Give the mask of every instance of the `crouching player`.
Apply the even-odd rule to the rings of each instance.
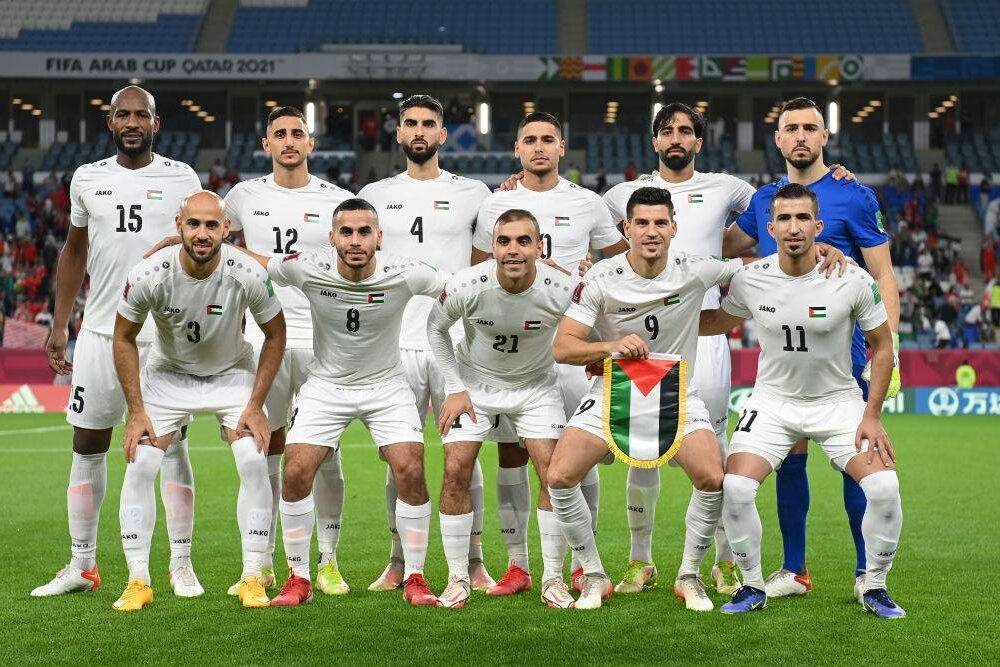
[[[735,276],[721,309],[703,312],[700,332],[704,335],[723,333],[749,317],[757,321],[761,350],[758,373],[753,392],[737,424],[730,447],[724,484],[724,524],[745,583],[722,608],[723,613],[742,613],[764,608],[767,598],[761,568],[761,522],[754,502],[761,482],[780,465],[796,441],[807,437],[819,442],[835,466],[858,481],[868,500],[862,523],[867,563],[861,598],[864,608],[885,619],[906,616],[886,591],[886,576],[895,556],[903,517],[893,447],[879,419],[893,367],[893,348],[886,310],[874,279],[859,267],[850,268],[843,278],[826,279],[818,272],[812,246],[822,227],[816,194],[800,184],[787,184],[774,195],[768,230],[777,242],[778,253],[755,261]],[[872,377],[867,404],[852,376],[851,335],[857,321],[873,349]]]
[[[156,514],[154,482],[173,435],[198,411],[215,412],[235,458],[240,484],[236,510],[243,548],[243,569],[237,593],[244,607],[268,606],[260,571],[267,556],[272,502],[266,460],[269,431],[263,403],[280,362],[285,343],[285,322],[266,271],[239,251],[222,243],[230,229],[217,194],[204,191],[187,196],[175,221],[183,244],[164,248],[138,264],[130,273],[118,309],[114,340],[114,363],[129,408],[123,441],[127,463],[120,501],[121,536],[129,573],[127,588],[113,606],[118,611],[136,611],[153,602],[148,558]],[[240,322],[248,309],[266,337],[255,373],[252,346],[243,338]],[[147,363],[140,369],[136,338],[149,313],[156,323],[156,338]]]

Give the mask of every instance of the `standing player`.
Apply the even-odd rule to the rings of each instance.
[[[557,331],[553,354],[558,362],[587,366],[614,354],[627,358],[645,358],[650,352],[681,355],[688,362],[688,374],[697,362],[697,322],[704,296],[714,286],[725,284],[743,263],[739,260],[726,261],[668,251],[676,229],[669,191],[648,187],[632,192],[627,205],[625,230],[630,242],[629,252],[597,263],[586,275]],[[589,469],[608,455],[603,420],[604,388],[596,384],[570,419],[550,463],[547,482],[552,503],[570,547],[578,553],[585,572],[583,589],[575,608],[596,608],[613,591],[603,568],[590,523],[591,517],[578,485]],[[699,579],[700,566],[714,535],[721,511],[723,471],[720,449],[707,411],[695,388],[688,386],[686,401],[686,423],[678,429],[684,439],[674,459],[685,471],[695,488],[686,516],[685,548],[673,591],[693,610],[708,611],[714,608]],[[594,330],[602,340],[593,343],[588,339]]]
[[[442,606],[463,607],[472,589],[467,575],[469,530],[472,523],[471,500],[466,491],[478,453],[493,424],[503,415],[512,421],[518,437],[522,439],[540,478],[545,479],[548,463],[563,427],[565,414],[551,350],[555,328],[566,309],[576,281],[565,272],[537,262],[541,249],[539,224],[528,211],[511,210],[502,214],[494,226],[493,256],[497,259],[458,271],[448,282],[431,314],[427,331],[448,392],[438,422],[445,446],[445,473],[441,491],[440,516],[442,539],[449,568],[449,584],[439,599]],[[568,608],[573,602],[562,576],[566,547],[544,486],[539,496],[537,510],[544,567],[542,598],[549,606]],[[460,320],[465,334],[456,354],[449,331]]]
[[[822,446],[834,465],[860,483],[868,502],[861,525],[867,552],[867,565],[862,586],[863,607],[885,619],[906,616],[886,591],[886,577],[896,553],[903,518],[892,445],[879,420],[894,363],[892,339],[878,285],[861,268],[852,268],[844,278],[827,280],[820,275],[810,249],[823,224],[817,217],[819,206],[816,194],[799,183],[784,184],[772,197],[769,231],[778,246],[778,253],[756,261],[735,276],[721,309],[704,312],[701,327],[711,333],[725,332],[750,317],[759,324],[761,350],[759,370],[753,390],[734,433],[724,483],[724,521],[746,583],[722,609],[723,613],[742,613],[764,608],[767,598],[761,567],[761,524],[755,503],[758,486],[785,458],[798,438],[813,438]],[[851,339],[857,321],[873,349],[873,377],[866,404],[852,375]]]
[[[807,185],[818,197],[823,228],[817,239],[838,248],[868,269],[875,279],[884,298],[895,351],[898,351],[898,329],[899,311],[898,288],[890,257],[889,245],[876,195],[872,190],[855,182],[835,181],[821,157],[829,137],[822,114],[814,101],[797,97],[783,106],[774,140],[786,159],[787,175],[776,182],[762,187],[754,196],[748,209],[726,233],[723,245],[723,255],[741,254],[757,244],[760,255],[767,256],[776,252],[775,240],[767,233],[771,200],[779,188],[790,182]],[[806,474],[807,440],[794,447],[777,472],[776,484],[779,523],[784,543],[784,564],[768,578],[767,593],[770,597],[804,594],[813,588],[805,561],[806,518],[809,505],[808,479]],[[856,550],[855,593],[859,599],[865,565],[865,548],[862,525],[866,502],[864,492],[851,476],[845,473],[843,495]],[[866,397],[868,388],[863,376],[866,367],[865,339],[856,327],[852,345],[853,373]],[[888,396],[895,396],[900,386],[898,366],[892,370]]]
[[[262,148],[272,157],[272,174],[237,184],[225,197],[226,213],[234,233],[242,237],[243,245],[257,255],[283,257],[297,252],[317,249],[328,243],[329,221],[336,206],[353,195],[308,173],[307,160],[315,145],[314,139],[310,137],[303,112],[293,107],[277,107],[269,114]],[[308,300],[297,287],[279,285],[277,292],[285,316],[287,329],[286,350],[266,404],[271,433],[267,460],[273,500],[269,556],[264,572],[265,586],[272,587],[275,582],[272,563],[275,538],[275,526],[280,496],[280,462],[285,443],[285,430],[291,402],[306,378],[308,364],[313,360],[313,327]],[[321,465],[315,479],[314,492],[320,559],[316,582],[318,588],[326,594],[344,594],[350,590],[339,570],[336,557],[343,506],[344,486],[339,450],[333,450]],[[258,356],[264,335],[249,317],[245,334]],[[230,588],[230,594],[236,594],[236,584]]]
[[[308,297],[314,323],[314,357],[309,376],[296,397],[285,456],[281,509],[284,547],[290,573],[280,593],[271,602],[272,606],[295,606],[312,600],[309,559],[314,507],[311,491],[316,472],[352,420],[359,419],[366,425],[394,475],[398,495],[395,512],[404,556],[404,598],[412,605],[433,605],[437,603],[423,576],[431,509],[424,479],[422,429],[415,402],[399,360],[398,343],[403,310],[412,295],[439,295],[448,276],[416,260],[376,252],[381,238],[376,212],[369,202],[355,198],[343,201],[334,211],[329,239],[332,246],[280,258],[251,254],[279,284],[296,286]]]
[[[524,169],[524,174],[513,190],[495,192],[485,200],[480,210],[473,242],[473,265],[487,259],[492,249],[492,233],[495,222],[504,211],[517,209],[529,211],[539,223],[542,243],[541,257],[568,271],[575,271],[593,248],[608,256],[624,252],[628,247],[599,196],[558,176],[559,162],[566,151],[560,121],[549,113],[539,112],[525,116],[519,124],[514,149]],[[531,501],[526,468],[527,456],[518,444],[499,445],[500,470],[498,476],[498,490],[501,531],[508,548],[510,566],[501,581],[489,593],[497,595],[508,595],[530,589],[531,583],[528,564],[526,535]],[[567,419],[589,387],[583,368],[559,365],[557,368]],[[590,508],[595,533],[599,501],[599,476],[595,467],[583,482],[584,495]],[[574,585],[579,585],[580,570],[574,553],[572,566]]]
[[[670,191],[678,233],[669,243],[672,250],[703,256],[722,256],[723,233],[727,224],[746,210],[755,189],[742,179],[726,174],[695,171],[695,156],[702,149],[705,121],[701,114],[682,103],[670,103],[659,110],[652,123],[653,147],[659,157],[659,171],[616,185],[603,196],[615,220],[625,220],[628,198],[639,188],[652,186]],[[614,588],[618,592],[637,592],[656,585],[656,570],[652,556],[652,538],[656,505],[660,489],[660,468],[629,467],[626,487],[627,515],[631,537],[631,553],[622,581]],[[694,369],[692,381],[707,409],[717,438],[724,453],[726,448],[731,376],[730,355],[727,336],[698,337],[698,364]],[[733,556],[720,524],[716,534],[716,563],[712,570],[712,579],[719,593],[732,595],[739,586]],[[714,287],[705,293],[703,308],[716,308],[720,301],[720,290]]]
[[[117,148],[117,155],[77,168],[70,187],[72,207],[71,226],[56,270],[54,319],[47,345],[50,367],[59,374],[72,373],[72,391],[66,418],[73,427],[73,457],[67,494],[72,560],[50,582],[34,589],[30,595],[39,597],[94,590],[101,582],[96,560],[99,515],[107,484],[107,456],[113,427],[124,417],[125,398],[113,370],[112,340],[116,305],[127,274],[153,242],[174,231],[174,218],[184,197],[201,189],[199,178],[188,165],[153,154],[152,143],[160,125],[153,96],[141,87],[129,86],[113,94],[106,122]],[[203,594],[190,560],[194,507],[194,481],[187,449],[186,424],[179,429],[177,441],[167,448],[161,472],[161,489],[171,550],[170,579],[175,594],[186,597]],[[86,272],[90,277],[90,290],[72,364],[66,359],[67,321]],[[137,337],[144,358],[153,334],[148,328]]]
[[[469,266],[473,231],[479,206],[491,192],[483,183],[455,175],[439,168],[438,150],[448,137],[443,124],[444,109],[439,101],[427,95],[414,95],[399,103],[400,122],[395,136],[406,157],[406,172],[366,185],[358,194],[378,211],[383,248],[390,252],[420,259],[450,274]],[[404,311],[399,346],[407,380],[416,397],[418,411],[424,424],[428,404],[437,418],[444,399],[444,384],[427,339],[427,320],[434,302],[432,298],[418,295],[412,298]],[[474,590],[486,590],[495,583],[485,568],[481,543],[484,502],[482,470],[476,459],[469,487],[473,518],[469,551],[469,579]],[[396,491],[391,470],[386,471],[386,502],[391,544],[390,561],[380,577],[369,586],[369,590],[391,590],[399,587],[403,580],[402,548],[395,522]]]
[[[128,275],[115,326],[114,362],[129,408],[123,443],[127,464],[120,501],[121,536],[129,573],[128,586],[113,606],[118,611],[138,611],[153,601],[149,570],[149,554],[156,513],[153,483],[171,439],[196,411],[215,411],[231,446],[240,480],[236,509],[243,550],[243,570],[237,592],[244,607],[263,607],[269,605],[260,575],[267,549],[272,500],[267,479],[266,455],[269,432],[263,404],[281,359],[285,335],[284,317],[266,272],[231,246],[223,246],[223,240],[230,232],[219,196],[204,190],[185,199],[175,221],[182,238],[182,248],[166,247],[139,263]],[[241,323],[247,309],[263,331],[265,337],[255,373],[252,347],[242,338]],[[150,313],[158,331],[153,350],[141,368],[136,338]]]

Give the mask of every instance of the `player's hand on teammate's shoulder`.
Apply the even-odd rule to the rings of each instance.
[[[867,444],[866,463],[871,465],[877,456],[886,468],[893,468],[895,461],[894,449],[881,421],[876,417],[865,415],[862,419],[856,432],[855,443],[856,451],[863,452],[865,444]]]
[[[549,258],[539,260],[540,262],[558,270],[568,276],[572,274]]]
[[[181,243],[181,239],[179,235],[172,235],[163,238],[152,246],[143,256],[143,259],[147,258],[163,248],[179,244]]]
[[[839,164],[832,164],[830,167],[834,180],[841,181],[841,180],[852,181],[856,180],[855,174],[844,166]]]
[[[152,424],[146,412],[143,410],[138,412],[130,412],[124,428],[123,450],[125,458],[128,463],[134,462],[137,449],[140,444],[155,446],[156,436]]]
[[[244,437],[247,435],[251,435],[257,443],[257,450],[267,455],[268,451],[270,438],[270,428],[265,414],[260,406],[249,404],[244,410],[239,419],[235,430],[238,437]]]
[[[462,391],[447,395],[441,409],[438,425],[439,431],[442,437],[446,435],[457,420],[464,414],[468,416],[474,424],[476,421],[475,411],[468,391]]]
[[[607,342],[605,345],[606,350],[609,355],[616,355],[621,358],[630,359],[643,359],[647,358],[650,352],[649,346],[645,340],[636,334],[629,334],[620,339]]]
[[[65,356],[68,340],[68,331],[64,328],[58,329],[53,327],[48,336],[46,343],[46,349],[50,368],[56,373],[60,375],[66,375],[71,373],[73,365]]]
[[[593,257],[591,252],[588,252],[584,258],[580,262],[578,266],[578,272],[581,277],[585,275],[590,269],[593,265]]]
[[[516,189],[518,183],[524,176],[524,171],[518,171],[507,178],[495,191],[508,191]]]
[[[828,244],[822,243],[815,243],[814,248],[819,269],[823,274],[827,278],[831,277],[836,269],[838,277],[843,276],[849,264],[855,263],[839,249]]]

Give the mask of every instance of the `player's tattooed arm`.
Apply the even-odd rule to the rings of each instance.
[[[128,415],[124,432],[123,448],[126,461],[133,463],[137,447],[142,443],[154,444],[156,439],[152,424],[145,410],[140,389],[140,364],[136,338],[142,327],[142,322],[136,323],[118,314],[116,318],[113,343],[113,353],[115,369],[126,400]]]
[[[65,356],[68,338],[68,322],[76,297],[80,290],[85,276],[89,243],[87,228],[70,225],[67,238],[58,258],[55,281],[55,303],[52,326],[46,343],[46,347],[50,368],[58,374],[69,374],[72,370],[72,364]]]
[[[894,449],[880,419],[883,403],[886,397],[894,364],[894,357],[891,331],[888,322],[884,322],[874,329],[864,332],[867,340],[873,350],[871,379],[867,404],[860,424],[856,432],[855,447],[861,452],[863,439],[868,442],[867,463],[871,464],[877,454],[885,467],[893,467],[895,460]]]
[[[286,328],[283,315],[280,310],[270,321],[259,325],[265,336],[258,362],[253,389],[249,400],[239,419],[236,429],[237,437],[241,437],[248,432],[253,436],[257,443],[257,449],[267,455],[270,438],[270,428],[266,416],[263,411],[264,402],[281,362],[285,348]]]
[[[727,333],[742,323],[744,318],[730,313],[720,308],[716,309],[702,310],[700,314],[699,325],[699,336],[707,336],[718,335]]]

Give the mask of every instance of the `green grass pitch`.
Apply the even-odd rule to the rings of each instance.
[[[105,664],[147,663],[284,664],[624,663],[781,664],[975,664],[998,660],[997,592],[993,569],[996,540],[996,472],[1000,467],[996,418],[885,417],[898,449],[905,522],[897,562],[890,576],[891,591],[910,614],[906,620],[885,622],[864,613],[851,596],[853,550],[842,505],[840,477],[815,446],[809,464],[812,493],[808,557],[816,589],[805,598],[772,600],[765,611],[742,617],[687,612],[670,591],[683,541],[683,517],[691,487],[678,469],[664,471],[653,551],[662,576],[659,588],[637,596],[617,595],[599,612],[555,611],[542,606],[536,591],[512,598],[492,599],[476,593],[465,610],[410,609],[397,593],[367,593],[366,586],[382,571],[389,550],[384,511],[384,467],[364,431],[355,423],[345,440],[346,504],[339,562],[353,593],[340,599],[317,595],[313,603],[297,609],[244,610],[224,592],[241,571],[234,509],[237,484],[233,462],[211,418],[200,417],[189,432],[197,491],[193,559],[207,595],[195,600],[174,599],[167,581],[168,548],[160,505],[152,555],[154,604],[142,612],[124,615],[110,609],[125,584],[126,573],[118,533],[117,507],[124,464],[117,431],[109,460],[109,487],[101,520],[99,558],[104,583],[96,593],[35,600],[27,593],[50,577],[68,558],[65,493],[70,456],[70,432],[61,415],[3,415],[0,419],[2,581],[4,600],[0,607],[0,664],[46,663]],[[599,544],[610,576],[620,578],[628,553],[628,532],[624,514],[624,466],[603,466]],[[482,456],[487,496],[484,548],[490,572],[499,578],[506,561],[495,510],[495,447],[486,446]],[[775,514],[773,479],[761,489],[759,506],[765,527],[764,573],[780,566],[781,549]],[[439,593],[447,577],[434,511],[427,575],[432,588]],[[437,437],[429,437],[426,475],[436,509],[442,458]],[[532,567],[540,571],[536,521],[531,520]]]

